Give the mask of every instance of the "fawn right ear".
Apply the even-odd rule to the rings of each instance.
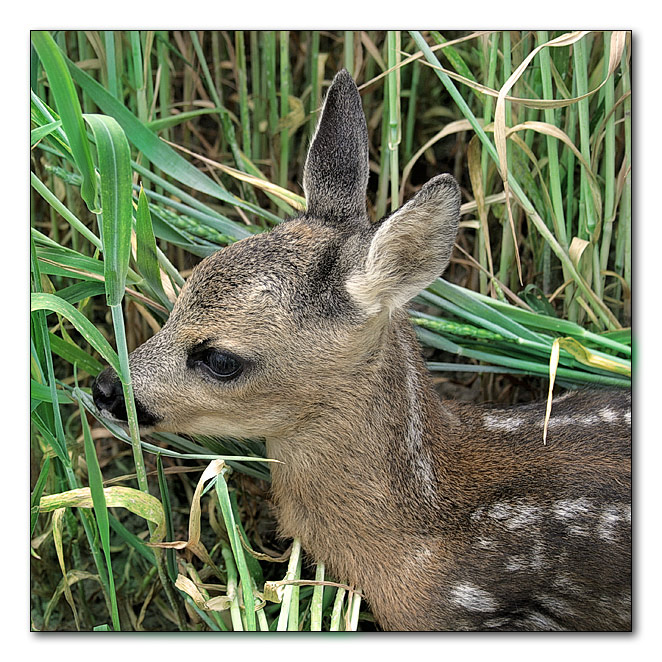
[[[453,248],[460,215],[460,192],[457,182],[450,174],[436,176],[424,185],[418,193],[402,207],[382,221],[371,240],[364,263],[351,275],[346,284],[346,289],[354,301],[368,314],[375,314],[385,309],[392,311],[404,305],[437,278],[447,267]]]
[[[367,221],[366,194],[369,170],[368,161],[368,138],[366,121],[358,89],[351,75],[344,68],[335,77],[329,89],[315,134],[312,140],[304,168],[303,183],[309,214],[325,220],[347,222],[356,220]]]

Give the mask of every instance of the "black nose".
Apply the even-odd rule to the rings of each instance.
[[[92,393],[96,407],[104,414],[109,414],[119,421],[127,421],[128,418],[121,381],[111,368],[107,368],[98,375],[93,385]],[[148,411],[136,398],[135,402],[137,418],[140,426],[152,427],[158,423],[160,419]]]
[[[111,368],[107,368],[98,375],[94,383],[92,391],[95,404],[100,411],[111,414],[116,418],[123,421],[127,421],[126,407],[121,383],[115,372]]]

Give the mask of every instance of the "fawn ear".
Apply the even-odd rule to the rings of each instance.
[[[303,181],[308,213],[326,220],[337,220],[348,221],[358,218],[367,221],[366,202],[366,192],[369,172],[368,159],[368,140],[366,120],[357,86],[349,73],[344,68],[335,77],[328,91],[319,122],[309,150],[304,168]]]
[[[434,178],[424,185],[418,193],[401,208],[382,221],[372,238],[364,264],[350,276],[345,287],[356,303],[369,314],[374,314],[384,309],[391,311],[403,305],[442,274],[447,266],[452,252],[460,215],[460,194],[458,184],[451,175],[445,174]]]

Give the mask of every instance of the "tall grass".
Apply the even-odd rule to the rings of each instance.
[[[507,402],[546,394],[552,347],[561,346],[555,383],[571,388],[587,384],[629,388],[631,343],[631,120],[629,34],[616,32],[317,32],[75,31],[32,34],[31,65],[32,172],[31,279],[32,625],[33,629],[214,630],[370,629],[374,626],[357,588],[304,563],[298,540],[286,551],[270,535],[264,500],[270,473],[261,442],[158,434],[140,439],[132,396],[127,353],[161,328],[190,269],[202,258],[232,242],[273,227],[302,208],[301,171],[325,89],[340,66],[349,69],[360,86],[370,137],[369,209],[375,220],[397,207],[431,177],[443,171],[454,173],[463,190],[461,229],[449,271],[416,299],[410,312],[437,380],[448,386],[479,385],[482,397]],[[108,363],[119,373],[129,407],[129,432],[99,419],[90,395],[92,379]]]

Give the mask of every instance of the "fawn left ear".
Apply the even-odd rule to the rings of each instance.
[[[384,309],[391,311],[404,305],[437,278],[447,267],[453,248],[460,215],[460,191],[457,183],[451,175],[445,174],[434,178],[424,185],[418,193],[402,207],[384,220],[372,238],[364,264],[350,276],[346,284],[346,289],[358,305],[369,314],[374,314]]]
[[[351,75],[344,68],[335,77],[329,89],[315,134],[312,140],[304,168],[303,181],[308,213],[324,220],[351,223],[357,220],[367,223],[366,194],[369,173],[367,125],[358,89]]]

